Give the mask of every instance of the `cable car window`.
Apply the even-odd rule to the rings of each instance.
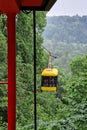
[[[41,86],[54,87],[58,86],[57,85],[57,76],[42,76],[42,85]]]

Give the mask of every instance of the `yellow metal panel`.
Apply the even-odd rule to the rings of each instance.
[[[48,87],[42,86],[41,89],[43,91],[56,91],[58,89],[55,87]]]
[[[56,68],[50,69],[52,68],[48,68],[44,69],[41,75],[42,76],[57,76],[58,74],[58,70]]]

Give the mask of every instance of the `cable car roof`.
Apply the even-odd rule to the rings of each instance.
[[[46,70],[45,68],[41,74],[41,76],[58,76],[58,70],[56,68],[50,69],[52,68],[46,68]]]
[[[56,1],[57,0],[0,0],[0,13],[19,13],[21,9],[22,10],[38,10],[42,11],[46,10],[46,11],[50,10],[50,9],[54,4]]]

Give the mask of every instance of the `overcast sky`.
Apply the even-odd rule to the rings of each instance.
[[[57,0],[57,1],[51,9],[47,14],[47,15],[54,16],[69,15],[70,16],[77,15],[77,14],[81,16],[86,15],[87,15],[87,0]]]

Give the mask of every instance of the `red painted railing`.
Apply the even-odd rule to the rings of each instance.
[[[8,82],[0,82],[0,84],[8,84]]]

